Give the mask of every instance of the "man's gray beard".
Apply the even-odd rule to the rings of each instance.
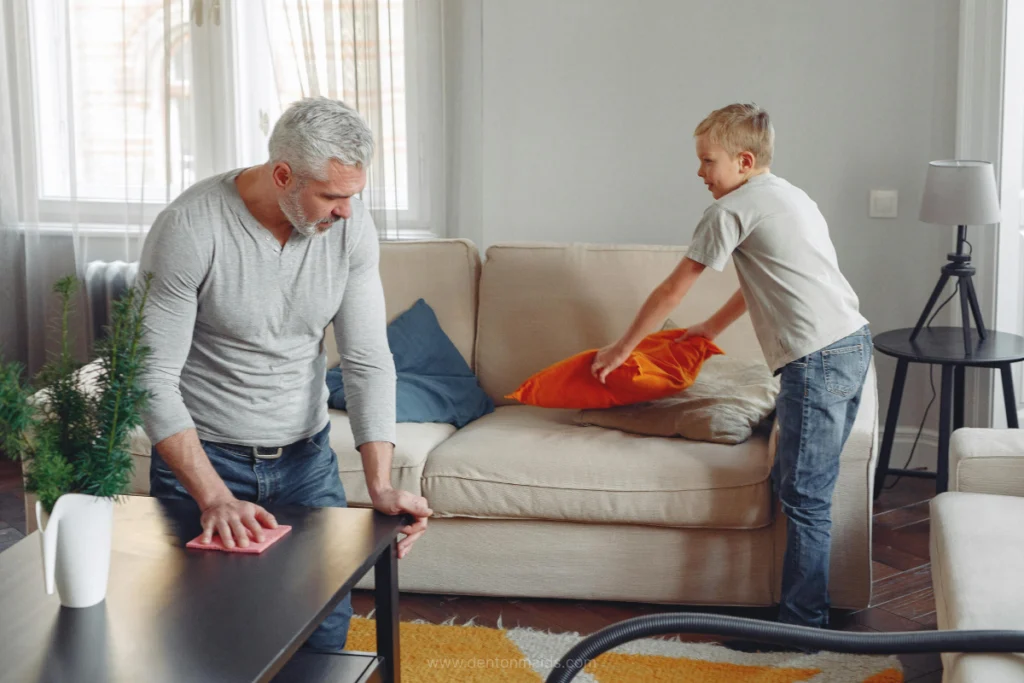
[[[326,225],[322,225],[320,221],[309,222],[305,217],[300,204],[297,191],[289,194],[279,200],[279,206],[286,217],[293,226],[295,230],[305,237],[312,237],[325,231],[332,224]]]

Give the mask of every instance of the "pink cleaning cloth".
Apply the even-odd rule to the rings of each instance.
[[[224,546],[219,535],[215,533],[210,543],[206,544],[201,543],[202,534],[186,544],[187,548],[206,550],[220,550],[226,552],[253,554],[260,554],[270,546],[279,540],[291,530],[291,525],[280,525],[275,528],[263,528],[264,542],[258,543],[251,538],[249,546],[244,548],[236,544],[235,548],[228,548]]]

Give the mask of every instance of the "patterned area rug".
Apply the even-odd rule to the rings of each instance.
[[[902,668],[897,658],[826,653],[810,655],[781,653],[761,654],[738,653],[717,645],[673,640],[645,639],[626,644],[593,660],[573,681],[581,683],[645,683],[663,681],[689,681],[706,683],[903,683]],[[400,626],[402,669],[403,680],[412,683],[487,683],[491,682],[530,683],[542,682],[562,655],[582,639],[578,634],[552,634],[525,628],[490,628],[472,625],[440,625],[404,621]],[[375,621],[357,616],[352,622],[347,649],[358,651],[375,651]]]

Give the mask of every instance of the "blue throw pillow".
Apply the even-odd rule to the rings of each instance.
[[[413,306],[389,324],[387,330],[388,341],[394,358],[397,374],[397,422],[425,422],[448,423],[460,428],[472,421],[494,411],[493,403],[480,387],[476,377],[460,353],[440,326],[433,310],[423,299],[419,299]],[[340,410],[346,410],[343,374],[339,367],[328,370],[326,379],[329,392],[328,406]]]

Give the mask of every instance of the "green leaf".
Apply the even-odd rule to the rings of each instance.
[[[15,363],[0,363],[0,446],[13,457],[25,460],[26,490],[37,494],[45,509],[50,511],[58,498],[66,493],[80,492],[103,497],[117,497],[129,489],[133,467],[128,442],[132,431],[141,425],[147,394],[137,380],[149,357],[149,350],[142,342],[144,311],[152,281],[152,274],[143,274],[139,285],[131,289],[114,304],[108,336],[97,345],[97,372],[89,377],[83,377],[80,364],[73,358],[69,321],[73,312],[72,301],[77,291],[77,282],[73,276],[62,278],[53,287],[61,299],[60,350],[44,367],[37,377],[38,392],[22,381],[22,367]]]

